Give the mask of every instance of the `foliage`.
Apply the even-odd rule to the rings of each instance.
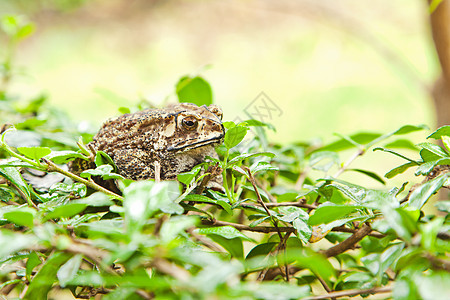
[[[440,128],[427,137],[442,141],[443,147],[426,141],[415,146],[401,136],[427,128],[408,124],[388,134],[360,133],[350,136],[340,135],[338,141],[325,145],[302,143],[283,145],[269,144],[263,131],[271,126],[253,119],[239,123],[225,122],[226,132],[223,145],[218,148],[220,159],[211,158],[191,171],[178,176],[178,182],[130,181],[115,173],[113,163],[105,153],[91,154],[80,140],[76,150],[74,141],[78,135],[71,125],[45,104],[45,98],[25,100],[19,105],[7,89],[12,73],[3,71],[2,76],[6,79],[1,97],[2,116],[15,126],[2,126],[0,172],[0,261],[1,293],[6,296],[13,290],[21,299],[44,299],[57,288],[69,291],[77,298],[89,298],[102,293],[105,299],[174,299],[233,298],[256,299],[296,299],[317,296],[313,299],[384,293],[390,293],[394,299],[436,299],[449,293],[450,265],[448,258],[449,201],[440,201],[435,205],[439,212],[435,214],[429,202],[432,195],[450,186],[450,125]],[[372,154],[372,149],[405,158],[406,163],[394,168],[385,175],[387,179],[400,175],[409,168],[415,168],[416,176],[425,176],[421,183],[389,187],[385,186],[387,180],[371,171],[351,168],[353,160]],[[30,170],[65,175],[49,188],[37,188],[24,179]],[[201,77],[183,77],[176,87],[181,101],[187,100],[181,90],[209,89],[203,95],[211,95],[209,84]],[[77,175],[67,171],[63,164],[77,158],[95,161],[97,167]],[[220,167],[224,180],[224,192],[203,189],[208,173]],[[379,189],[369,188],[339,179],[341,174],[350,171],[356,176],[367,176],[383,186]],[[91,179],[95,176],[116,180],[121,193],[107,190]],[[9,22],[18,28],[6,31],[12,44],[24,21]],[[256,133],[256,138],[246,139],[249,133]],[[343,162],[349,151],[353,153]],[[416,157],[410,155],[412,148]]]

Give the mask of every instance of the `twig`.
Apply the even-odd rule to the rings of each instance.
[[[340,243],[322,252],[325,256],[330,257],[332,257],[342,253],[350,249],[357,243],[367,235],[371,232],[371,228],[368,224],[364,223],[361,228],[356,231],[353,235],[348,238]]]
[[[305,204],[300,202],[281,202],[279,203],[266,203],[264,204],[268,207],[273,207],[288,206],[292,206],[311,209],[316,209],[317,207],[317,206],[309,204]],[[246,205],[248,205],[247,203]]]
[[[156,160],[155,159],[154,164],[155,181],[157,183],[159,183],[161,180],[161,167],[160,163]]]
[[[342,166],[334,175],[333,177],[336,178],[342,174],[349,166],[353,161],[357,159],[357,158],[365,153],[364,149],[360,149],[352,155]]]
[[[265,192],[268,197],[269,201],[270,199],[271,204],[277,204],[277,200],[274,198],[272,194],[268,192],[266,188],[259,182],[255,179],[255,182],[257,186]]]
[[[185,230],[187,232],[198,241],[215,252],[220,252],[224,251],[219,247],[215,245],[217,244],[211,242],[210,240],[205,237],[194,232],[195,227],[191,227]]]
[[[263,207],[266,212],[270,217],[275,228],[279,236],[280,240],[280,242],[282,241],[283,237],[281,233],[278,229],[278,226],[277,221],[271,214],[265,203],[264,203],[260,194],[257,187],[255,179],[249,168],[245,166],[242,167],[247,171],[249,180],[253,186],[254,189],[257,196],[258,203]]]
[[[220,227],[221,226],[231,226],[235,228],[240,231],[249,231],[253,232],[266,233],[277,232],[277,228],[270,226],[259,226],[251,227],[247,225],[229,222],[217,220],[213,219],[214,220],[206,219],[202,219],[202,224],[204,225]],[[341,227],[336,227],[332,229],[332,231],[339,232],[343,232],[354,233],[358,231],[353,229],[340,226]],[[279,225],[278,229],[280,232],[293,233],[296,231],[294,227],[280,227]],[[370,232],[368,235],[373,237],[380,238],[384,237],[384,235],[377,232]]]
[[[45,158],[42,158],[44,161],[48,166],[48,172],[57,172],[62,174],[74,180],[82,183],[91,188],[102,192],[116,199],[123,201],[123,197],[99,185],[92,181],[87,180],[61,168],[51,161]]]
[[[331,293],[333,292],[331,288],[328,285],[325,280],[318,275],[316,274],[314,274],[317,278],[323,287],[326,291],[326,292],[330,294]],[[331,300],[335,300],[337,298],[335,297],[330,297]]]
[[[167,274],[182,282],[188,282],[188,281],[190,277],[190,273],[184,269],[162,258],[155,258],[150,265],[159,271],[165,274]]]
[[[374,287],[376,288],[364,289],[355,289],[339,291],[332,292],[325,295],[312,296],[310,297],[303,298],[303,300],[322,300],[329,299],[333,297],[335,298],[365,294],[389,293],[393,290],[389,287]]]

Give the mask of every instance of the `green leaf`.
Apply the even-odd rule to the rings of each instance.
[[[239,259],[243,259],[244,252],[243,251],[243,244],[241,238],[238,237],[234,238],[226,238],[220,235],[212,234],[208,234],[208,237],[212,239],[212,240],[220,245],[227,250],[227,251],[231,256]]]
[[[26,248],[36,243],[36,238],[33,236],[20,233],[14,233],[7,230],[0,230],[0,257],[3,258],[15,253],[16,252]]]
[[[7,179],[21,191],[30,202],[31,200],[31,192],[29,187],[18,170],[14,167],[0,167],[0,175]]]
[[[271,300],[280,299],[302,299],[306,297],[310,294],[310,286],[301,286],[293,285],[288,283],[280,282],[261,282],[257,284],[252,283],[248,283],[249,290],[253,291],[253,299]]]
[[[375,180],[384,185],[386,184],[385,182],[380,176],[373,172],[365,170],[359,169],[348,169],[348,171],[353,171],[361,173],[370,177]]]
[[[450,136],[450,125],[446,125],[439,128],[434,132],[427,137],[428,140],[428,138],[439,139],[443,137],[441,136]]]
[[[366,147],[368,148],[383,140],[384,140],[394,135],[402,135],[417,131],[428,129],[429,128],[425,125],[417,125],[419,126],[411,125],[406,125],[390,133],[381,136],[367,144]]]
[[[449,174],[443,174],[423,184],[415,189],[411,194],[409,198],[408,205],[411,208],[420,210],[424,204],[428,201],[429,198],[441,188],[449,177]]]
[[[101,192],[97,192],[92,194],[87,197],[76,200],[71,201],[71,203],[85,204],[88,206],[98,207],[105,206],[109,206],[114,205],[114,202],[105,194]]]
[[[84,210],[87,206],[87,204],[79,203],[67,203],[69,204],[62,205],[57,207],[52,211],[47,214],[44,219],[45,220],[61,218],[68,218],[78,214]]]
[[[181,78],[178,82],[176,86],[176,91],[178,98],[179,102],[189,102],[195,104],[199,106],[204,105],[209,105],[213,103],[212,90],[210,84],[205,80],[201,77],[192,77],[186,76]]]
[[[405,139],[398,139],[398,140],[391,142],[385,145],[384,144],[384,148],[396,148],[407,149],[415,151],[417,151],[417,148],[415,144],[409,140]]]
[[[293,226],[296,230],[297,237],[306,245],[309,241],[312,235],[312,228],[306,223],[308,222],[299,218],[298,218],[292,221]]]
[[[114,171],[117,171],[117,168],[113,160],[112,159],[106,152],[102,151],[96,151],[95,161],[94,159],[94,161],[97,167],[99,167],[103,165],[109,165],[113,166]]]
[[[174,182],[165,181],[157,183],[152,181],[136,181],[124,189],[124,197],[125,199],[123,204],[127,229],[129,233],[140,231],[146,223],[148,218],[152,216],[156,212],[160,210],[167,213],[181,214],[185,210],[178,204],[174,203],[174,201],[179,195],[178,184]]]
[[[388,149],[380,147],[377,147],[372,150],[374,151],[382,151],[390,153],[402,158],[412,163],[416,163],[414,164],[418,165],[418,162],[403,155],[397,152],[390,149]]]
[[[309,160],[309,165],[314,169],[320,171],[327,172],[334,164],[339,165],[339,157],[337,153],[336,152],[328,151],[319,151],[317,152],[313,152]],[[323,163],[319,165],[319,162]],[[325,163],[322,162],[325,161]]]
[[[265,256],[269,254],[272,250],[278,243],[274,242],[269,242],[267,243],[263,243],[259,244],[256,246],[247,254],[246,259],[247,260],[257,256]]]
[[[417,273],[413,278],[419,292],[421,299],[427,300],[446,299],[449,294],[450,296],[450,277],[448,272],[444,271],[437,271],[432,273],[427,276],[422,273]]]
[[[322,255],[313,251],[308,248],[304,248],[303,252],[297,248],[296,251],[288,251],[286,257],[289,262],[293,260],[293,264],[299,267],[304,268],[310,269],[313,273],[319,276],[324,280],[328,280],[335,275],[335,271],[333,267],[329,261]],[[280,255],[278,259],[282,261],[285,255]]]
[[[222,226],[218,227],[212,227],[198,228],[197,231],[198,233],[207,235],[212,234],[218,235],[223,237],[227,239],[239,238],[246,241],[254,241],[250,238],[246,236],[239,231],[235,228],[231,226]]]
[[[212,199],[202,195],[192,194],[188,194],[184,199],[184,201],[189,201],[202,202],[216,204],[222,207],[227,213],[231,215],[233,214],[231,206],[228,202],[228,198],[224,197],[220,197],[219,199]]]
[[[20,226],[26,226],[30,228],[33,228],[34,226],[33,222],[36,211],[28,207],[22,207],[17,209],[6,212],[3,215],[4,218],[13,223]]]
[[[440,211],[450,213],[450,200],[446,200],[444,201],[440,201],[435,204],[436,208]]]
[[[26,276],[29,281],[30,281],[30,277],[35,267],[42,263],[39,257],[35,251],[32,251],[28,256],[28,258],[26,264]]]
[[[408,162],[408,163],[401,165],[391,170],[387,173],[385,175],[386,178],[390,179],[397,175],[402,173],[404,172],[411,167],[417,166],[417,163],[415,162]]]
[[[51,149],[47,147],[19,147],[17,148],[18,152],[19,152],[25,156],[36,161],[37,161],[41,160],[39,159],[51,153]]]
[[[71,256],[70,254],[61,252],[56,252],[50,256],[42,267],[39,271],[33,278],[29,285],[25,295],[23,299],[38,300],[43,299],[47,299],[47,295],[56,280],[56,275],[61,265],[63,265]]]
[[[80,268],[83,257],[81,254],[77,254],[71,258],[60,267],[56,274],[59,281],[60,286],[64,288],[68,282],[74,278],[75,278],[79,269]]]
[[[429,151],[435,155],[441,158],[446,158],[450,157],[450,155],[441,147],[431,143],[426,142],[418,144],[418,146]]]
[[[337,205],[329,202],[325,202],[327,203],[322,204],[315,210],[313,215],[309,217],[308,225],[317,225],[325,223],[325,224],[336,220],[348,215],[353,212],[357,210],[362,208],[361,206],[347,205]]]
[[[238,145],[244,138],[248,130],[248,128],[243,126],[236,126],[227,130],[225,134],[224,140],[224,144],[228,150]]]
[[[196,166],[190,171],[181,173],[177,175],[177,179],[182,183],[188,186],[189,186],[196,176],[197,176],[201,169],[201,166]]]
[[[78,152],[74,151],[64,150],[66,151],[53,151],[49,154],[44,157],[52,161],[56,164],[64,164],[68,162],[78,158],[86,160],[88,159],[86,156]]]
[[[259,152],[257,153],[247,153],[241,154],[235,157],[228,162],[228,166],[235,164],[242,161],[242,160],[255,157],[261,156],[265,156],[271,158],[272,158],[276,155],[274,153],[268,152]]]
[[[368,143],[376,139],[381,136],[380,134],[376,133],[359,133],[352,135],[349,138],[354,142],[350,142],[347,138],[343,138],[333,143],[327,145],[317,150],[324,151],[333,151],[337,152],[353,148],[355,147],[355,143],[359,145],[363,145]]]
[[[182,232],[186,229],[195,225],[198,223],[198,218],[195,216],[187,216],[184,215],[180,216],[176,216],[171,218],[163,223],[160,233],[161,239],[164,243],[168,243],[172,241]]]
[[[118,174],[114,173],[112,173],[114,168],[110,164],[107,164],[96,167],[96,169],[90,169],[83,171],[80,175],[81,177],[90,179],[93,176],[101,176],[103,180],[116,179],[124,179],[124,177]]]
[[[382,206],[381,209],[384,216],[390,227],[402,238],[409,241],[411,238],[413,233],[417,232],[417,222],[420,212],[418,211],[406,211],[403,207],[394,208],[387,206]]]

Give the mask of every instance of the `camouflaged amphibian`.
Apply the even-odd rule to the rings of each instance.
[[[224,135],[224,129],[221,121],[222,115],[221,109],[215,105],[199,107],[190,103],[183,103],[161,109],[150,109],[120,116],[109,120],[105,122],[90,144],[96,151],[104,151],[112,158],[118,169],[119,174],[129,179],[138,180],[155,178],[155,162],[160,165],[160,180],[174,180],[179,173],[189,171],[194,166],[204,161],[206,156],[217,157],[215,146],[222,142]]]

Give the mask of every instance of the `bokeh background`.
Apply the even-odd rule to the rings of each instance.
[[[433,102],[428,87],[441,74],[431,34],[427,1],[396,0],[362,1],[355,0],[267,1],[220,0],[212,1],[178,0],[174,1],[140,0],[1,0],[0,13],[23,14],[36,24],[36,32],[21,44],[14,63],[26,68],[26,75],[17,80],[15,88],[22,93],[47,93],[53,105],[67,111],[75,121],[88,121],[95,127],[107,118],[118,113],[118,107],[132,106],[142,100],[158,105],[175,100],[175,84],[181,76],[199,74],[209,81],[213,90],[215,102],[224,108],[225,119],[246,118],[244,110],[262,91],[279,106],[281,113],[273,115],[270,121],[278,130],[270,137],[277,141],[309,140],[317,137],[330,138],[334,132],[348,134],[360,131],[388,132],[408,123],[415,124],[424,123],[431,127],[436,125]]]

